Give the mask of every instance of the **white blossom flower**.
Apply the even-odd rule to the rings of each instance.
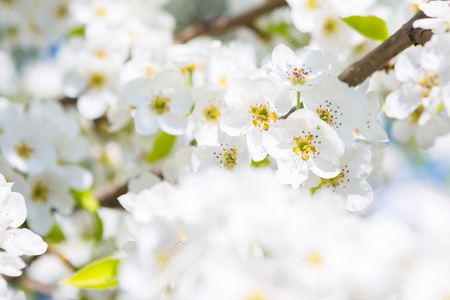
[[[322,178],[332,178],[338,175],[341,171],[339,160],[344,153],[345,148],[343,142],[332,128],[318,117],[316,113],[304,109],[300,109],[291,114],[286,120],[281,120],[274,124],[269,130],[267,134],[263,136],[263,144],[269,155],[275,158],[278,166],[277,177],[283,184],[290,184],[296,188],[307,178],[310,171]]]
[[[118,84],[119,82],[117,66],[111,63],[98,58],[88,58],[76,65],[73,70],[69,71],[64,78],[64,94],[69,97],[77,98],[77,108],[81,115],[90,120],[96,119],[102,116],[106,111],[108,107],[118,100]]]
[[[195,100],[195,106],[188,120],[189,124],[189,131],[192,131],[192,137],[194,138],[198,145],[205,145],[214,146],[218,144],[219,134],[219,122],[227,107],[227,105],[224,98],[225,90],[211,87],[204,87],[193,91],[193,97]]]
[[[69,192],[69,188],[68,183],[65,178],[58,173],[51,171],[46,171],[30,177],[28,181],[30,188],[29,195],[26,196],[28,211],[28,215],[27,222],[31,229],[43,235],[48,234],[52,227],[55,221],[54,214],[57,213],[64,215],[68,215],[71,213],[75,203]]]
[[[234,91],[231,96],[225,98],[230,106],[225,111],[220,120],[220,127],[222,131],[232,136],[245,135],[253,161],[261,161],[268,155],[262,144],[262,136],[264,136],[273,124],[277,122],[278,118],[287,113],[291,107],[292,102],[285,88],[276,84],[271,78],[261,77],[250,81],[238,92]],[[238,96],[233,100],[233,96]]]
[[[350,211],[361,211],[371,204],[373,200],[373,193],[371,185],[366,181],[367,171],[372,158],[372,154],[369,147],[362,144],[355,144],[355,149],[347,148],[340,160],[341,166],[341,172],[335,177],[327,179],[321,178],[311,173],[308,178],[303,184],[304,187],[315,187],[320,185],[319,189],[315,191],[314,196],[320,198],[332,197],[339,205],[344,206]]]
[[[27,120],[6,133],[2,137],[2,141],[1,145],[2,153],[8,163],[14,168],[24,173],[35,174],[40,172],[51,166],[56,165],[56,156],[52,141],[52,137],[47,127],[35,120]]]
[[[25,262],[19,257],[23,255],[39,255],[43,253],[47,250],[47,244],[43,241],[41,237],[32,232],[26,228],[17,228],[25,222],[27,213],[27,209],[23,196],[15,192],[11,192],[12,183],[7,182],[3,175],[0,173],[0,264],[0,274],[16,277],[22,274],[21,270],[26,266]],[[6,285],[0,278],[0,298],[3,299]]]
[[[251,157],[246,143],[244,138],[240,136],[235,137],[229,137],[222,140],[220,145],[216,146],[200,146],[194,149],[192,155],[192,168],[194,172],[203,171],[212,168],[222,168],[231,171],[240,168],[249,166],[251,162]]]
[[[439,33],[448,31],[450,27],[450,5],[445,1],[432,1],[428,3],[420,3],[419,8],[430,18],[423,18],[415,21],[413,24],[414,28],[420,27],[426,29],[431,29],[435,32]]]
[[[312,88],[321,80],[325,73],[329,69],[329,65],[325,62],[321,52],[318,50],[310,50],[303,53],[302,55],[298,56],[289,48],[285,44],[280,44],[273,50],[271,58],[272,58],[272,64],[275,72],[283,82],[289,86],[292,89],[298,92],[306,91]]]
[[[157,74],[154,78],[150,79],[145,78],[132,80],[124,86],[124,96],[126,101],[130,104],[136,107],[136,112],[134,117],[134,121],[136,132],[142,135],[150,135],[156,133],[159,128],[168,133],[174,135],[180,135],[184,133],[187,125],[187,114],[191,108],[192,104],[192,100],[189,88],[184,87],[182,74],[176,70],[168,69]]]
[[[320,118],[334,129],[342,140],[349,146],[354,142],[353,132],[362,125],[365,120],[368,119],[368,105],[367,100],[361,92],[348,87],[345,83],[340,82],[336,77],[327,77],[318,84],[316,89],[304,93],[304,98],[303,102],[306,109],[316,112]]]

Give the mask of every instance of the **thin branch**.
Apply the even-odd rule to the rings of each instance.
[[[263,5],[236,17],[232,18],[225,17],[221,17],[209,24],[202,23],[193,25],[187,27],[177,34],[175,36],[175,40],[180,43],[184,43],[195,37],[202,35],[213,34],[238,26],[246,26],[251,24],[254,19],[275,9],[279,7],[286,6],[287,2],[284,0],[273,0]]]
[[[100,190],[95,193],[95,195],[99,201],[101,206],[104,207],[110,207],[112,208],[117,207],[121,207],[121,206],[118,200],[117,201],[118,197],[128,192],[128,183],[127,181],[120,184],[111,186],[103,190]]]
[[[420,28],[414,28],[413,25],[414,21],[428,17],[421,11],[420,11],[394,34],[363,58],[352,65],[343,72],[339,77],[341,81],[345,82],[351,86],[356,86],[363,82],[373,73],[378,70],[383,68],[391,59],[404,50],[412,45],[423,45],[431,39],[432,33],[431,31]]]

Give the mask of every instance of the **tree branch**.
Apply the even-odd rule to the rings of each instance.
[[[236,17],[232,18],[225,17],[221,17],[209,24],[202,23],[193,25],[187,27],[177,34],[175,36],[175,40],[180,43],[184,43],[195,37],[202,35],[210,34],[214,34],[228,29],[233,27],[250,25],[255,18],[266,13],[270,12],[276,8],[281,7],[287,5],[287,2],[284,0],[273,0],[263,5]]]
[[[413,25],[414,21],[428,17],[421,11],[420,11],[394,34],[362,59],[356,62],[344,71],[339,77],[341,81],[345,82],[351,86],[356,86],[363,82],[373,73],[378,70],[383,68],[391,59],[404,50],[412,45],[423,45],[431,39],[432,34],[431,30],[427,30],[420,28],[414,28]]]
[[[104,207],[108,207],[112,208],[117,207],[121,207],[121,206],[118,200],[117,201],[118,197],[128,192],[128,181],[127,181],[120,184],[111,186],[103,190],[100,190],[95,193],[95,195],[99,201],[101,206]]]

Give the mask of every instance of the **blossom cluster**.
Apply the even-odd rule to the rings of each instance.
[[[0,266],[0,275],[4,275],[14,277],[22,275],[22,270],[26,265],[20,256],[27,255],[39,255],[43,253],[47,250],[47,245],[40,236],[34,233],[30,230],[26,228],[18,228],[24,223],[27,216],[27,209],[23,196],[16,192],[11,192],[12,183],[7,182],[4,176],[0,172]],[[25,299],[23,293],[15,293],[8,291],[6,281],[0,276],[0,299],[14,299]]]
[[[450,132],[449,33],[448,3],[441,1],[286,0],[287,5],[225,35],[216,37],[203,36],[179,44],[180,34],[173,34],[183,21],[179,15],[192,13],[209,25],[214,12],[204,13],[203,1],[135,0],[17,0],[0,2],[0,238],[0,299],[24,299],[19,289],[36,290],[54,299],[231,299],[259,300],[282,299],[446,299],[449,295],[448,197],[427,188],[415,187],[409,195],[375,196],[384,178],[407,170],[389,172],[400,159],[387,168],[382,164],[388,140],[408,142],[412,136],[422,148],[431,147],[438,138]],[[423,46],[410,47],[393,59],[394,70],[380,71],[355,88],[339,80],[338,73],[379,44],[354,29],[344,20],[353,15],[379,17],[391,32],[409,19],[420,9],[430,18],[418,20],[414,26],[433,30],[434,36]],[[82,286],[66,280],[72,274],[83,274],[83,267],[98,258],[109,256],[121,263],[111,279],[118,286],[105,291],[93,291],[88,288],[104,289],[103,274]],[[219,0],[227,5],[225,19],[245,12],[246,8],[266,3],[262,0]],[[50,251],[31,261],[23,276],[16,280],[28,262],[24,255],[41,255],[49,245]],[[388,206],[398,204],[404,213],[394,214]],[[401,201],[407,197],[413,199],[408,207]]]
[[[450,198],[427,187],[416,187],[408,193],[408,202],[416,206],[405,205],[404,215],[409,221],[402,221],[387,211],[380,211],[364,218],[336,208],[329,197],[311,198],[309,193],[299,193],[276,182],[272,173],[267,170],[243,170],[232,173],[215,170],[201,175],[186,177],[176,186],[163,182],[154,184],[151,188],[121,196],[119,200],[132,216],[132,221],[128,223],[134,239],[123,246],[128,255],[124,261],[119,274],[121,299],[184,299],[186,295],[195,295],[195,299],[351,299],[355,298],[382,299],[421,299],[425,298],[442,299],[449,295],[449,259],[448,216],[450,212]],[[399,205],[393,197],[385,200]],[[392,197],[405,191],[392,192]]]
[[[422,47],[409,48],[400,54],[395,65],[395,77],[400,82],[400,86],[386,97],[386,115],[396,120],[393,126],[392,134],[399,142],[407,142],[412,136],[420,147],[428,148],[433,145],[436,138],[450,133],[450,76],[450,66],[447,58],[450,54],[449,17],[449,4],[445,1],[433,1],[419,6],[422,11],[431,18],[420,19],[414,22],[414,27],[433,30],[434,34],[429,42]]]

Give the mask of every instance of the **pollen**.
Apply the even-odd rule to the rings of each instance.
[[[316,109],[316,112],[320,119],[327,123],[328,125],[333,126],[334,124],[334,116],[331,110],[327,107],[328,108],[320,108]]]
[[[221,77],[223,78],[219,78],[218,82],[218,86],[219,86],[223,88],[228,88],[228,78],[226,77]]]
[[[306,262],[311,265],[318,267],[322,265],[323,265],[323,258],[320,252],[315,251],[310,253],[309,253],[306,258]]]
[[[436,86],[439,86],[439,75],[435,73],[430,71],[427,71],[423,74],[419,75],[418,79],[417,80],[418,84],[422,87],[422,89],[421,93],[422,97],[428,97],[430,93],[432,88]]]
[[[331,35],[335,33],[338,29],[338,23],[337,18],[329,16],[325,21],[322,27],[322,29],[325,35]]]
[[[319,8],[320,6],[317,0],[308,0],[305,2],[305,6],[306,10],[315,10]]]
[[[303,85],[309,81],[308,74],[310,74],[310,72],[306,71],[302,68],[294,68],[291,73],[288,77],[288,80],[294,85]]]
[[[219,161],[221,163],[222,167],[228,170],[233,170],[236,165],[237,153],[237,149],[235,148],[231,148],[224,150],[224,151]]]
[[[411,123],[416,124],[417,124],[422,114],[425,110],[425,107],[422,105],[421,104],[418,108],[411,113]]]
[[[293,149],[292,147],[293,152],[297,155],[301,155],[301,158],[305,161],[309,159],[311,155],[319,154],[319,152],[317,152],[316,145],[315,147],[316,142],[313,135],[309,134],[302,137],[303,136],[295,137],[293,139],[293,143],[292,141]]]
[[[192,63],[184,67],[182,67],[180,68],[181,72],[185,74],[191,74],[195,71],[197,67],[195,63]]]
[[[68,16],[69,12],[67,5],[65,3],[61,3],[61,4],[57,6],[55,10],[55,14],[57,18],[66,18],[64,17]]]
[[[156,69],[151,67],[145,67],[145,74],[147,78],[152,78],[156,73]]]
[[[29,144],[24,141],[19,144],[20,145],[15,146],[15,151],[18,156],[24,159],[29,159],[33,153],[34,151],[34,150]]]
[[[105,16],[107,14],[107,10],[104,7],[100,6],[98,7],[97,8],[94,13],[96,16],[101,17]]]
[[[105,86],[106,82],[106,78],[103,73],[95,72],[91,74],[88,81],[88,85],[91,89],[95,89],[99,90],[103,88]]]
[[[256,292],[249,296],[250,297],[245,298],[245,300],[266,300],[267,298],[263,296],[264,295],[259,292]]]
[[[35,202],[46,202],[48,198],[49,190],[48,186],[44,185],[42,182],[38,181],[33,187],[31,195],[31,199]]]
[[[221,115],[220,110],[214,105],[212,105],[207,108],[203,110],[203,115],[206,121],[211,123],[216,124],[218,123]]]
[[[156,94],[153,99],[150,103],[150,109],[154,111],[157,115],[161,115],[167,112],[169,112],[170,106],[169,108],[170,98],[168,97],[164,97],[159,94]]]
[[[258,106],[250,106],[250,111],[252,115],[252,122],[255,127],[259,127],[266,131],[270,128],[270,123],[276,120],[277,116],[275,112],[271,111],[269,105],[260,105]]]
[[[105,50],[97,50],[99,51],[95,51],[95,55],[100,58],[103,59],[107,59],[108,57],[108,55]]]
[[[330,186],[335,187],[339,186],[342,182],[343,184],[343,179],[345,176],[344,172],[339,173],[336,177],[328,179],[322,178],[321,177],[321,182],[323,186],[327,185]],[[345,187],[344,185],[343,187]]]

